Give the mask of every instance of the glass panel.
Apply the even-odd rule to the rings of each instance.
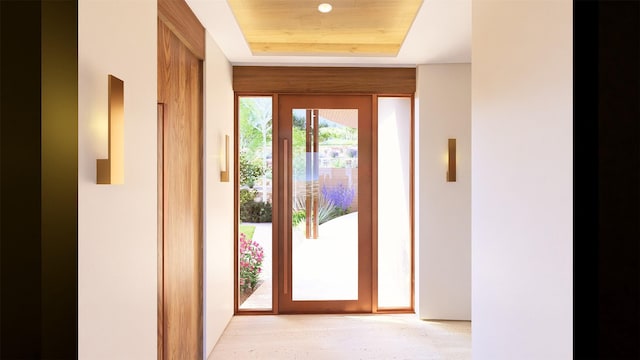
[[[238,262],[238,304],[240,310],[272,310],[272,144],[272,97],[240,97],[238,113],[239,127],[239,217]]]
[[[411,248],[410,215],[410,160],[411,128],[411,99],[399,97],[380,97],[378,101],[378,308],[407,308],[411,306]]]
[[[358,300],[358,295],[358,113],[357,109],[293,109],[292,138],[292,300]]]

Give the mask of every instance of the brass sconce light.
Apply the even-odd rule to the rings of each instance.
[[[221,162],[224,161],[224,169],[220,171],[220,181],[223,182],[229,182],[229,136],[225,134],[225,144],[223,158]]]
[[[447,182],[456,182],[456,139],[448,139],[448,165],[447,178]]]
[[[110,75],[108,77],[108,159],[97,159],[97,184],[124,184],[124,88],[123,81],[114,76]]]

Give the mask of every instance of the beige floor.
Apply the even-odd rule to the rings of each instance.
[[[422,321],[417,319],[415,315],[279,315],[275,316],[237,316],[233,318],[208,359],[212,360],[259,359],[277,360],[300,359],[326,360],[355,359],[425,359],[461,360],[471,359],[471,323],[466,321]]]

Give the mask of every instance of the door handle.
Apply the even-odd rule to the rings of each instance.
[[[283,253],[284,257],[283,262],[284,266],[283,279],[284,294],[287,295],[288,293],[290,271],[289,266],[289,235],[290,225],[289,227],[290,217],[288,215],[291,204],[289,200],[289,172],[288,139],[283,139],[283,213],[284,218],[283,225]]]

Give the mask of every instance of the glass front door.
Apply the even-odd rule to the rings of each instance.
[[[372,187],[371,96],[327,96],[289,95],[279,97],[279,168],[282,204],[278,210],[280,215],[280,254],[279,313],[348,312],[370,312],[372,301],[371,260],[372,256],[371,227]]]

